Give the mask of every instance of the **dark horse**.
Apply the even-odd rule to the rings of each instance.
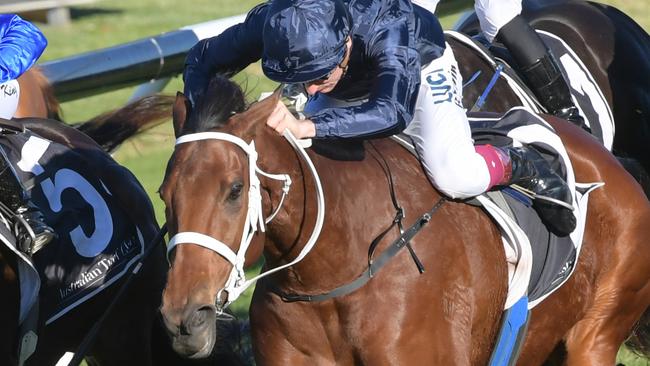
[[[110,317],[89,354],[102,364],[147,364],[151,363],[150,337],[160,294],[160,287],[164,282],[165,261],[160,250],[146,263],[141,274],[126,294],[128,300],[120,303]],[[124,210],[132,214],[130,219],[139,226],[146,241],[150,241],[158,230],[151,203],[143,189],[133,175],[110,158],[96,141],[78,130],[53,120],[34,118],[16,119],[15,121],[42,137],[74,149],[85,163],[95,165],[102,174],[102,179],[110,186]],[[40,330],[38,344],[35,354],[27,360],[29,365],[54,365],[65,351],[74,351],[90,327],[101,314],[120,285],[116,284],[78,307],[73,311]],[[20,292],[16,268],[18,257],[3,244],[0,248],[0,264],[2,276],[0,280],[0,290],[3,299],[0,305],[1,340],[0,358],[9,365],[16,362],[18,327],[18,308]],[[96,128],[102,123],[128,126],[134,131],[161,120],[169,113],[169,98],[156,96],[144,99],[115,112],[111,116],[120,116],[116,121],[107,115],[94,122]],[[129,136],[122,135],[114,137],[96,134],[95,140],[106,142],[111,141],[113,146],[118,145]],[[150,112],[143,114],[143,108]]]
[[[323,184],[326,212],[322,231],[314,249],[299,263],[258,281],[250,308],[251,329],[256,360],[264,365],[367,364],[485,365],[494,346],[507,290],[507,270],[499,232],[481,209],[454,201],[444,203],[411,243],[427,270],[420,275],[408,254],[400,253],[366,284],[350,294],[315,303],[283,301],[276,293],[322,294],[356,279],[367,268],[369,244],[390,226],[395,214],[387,173],[390,169],[396,198],[406,212],[405,227],[410,225],[442,198],[428,182],[416,158],[391,139],[365,141],[366,156],[358,161],[338,161],[308,151]],[[206,101],[192,113],[198,118],[186,121],[187,103],[179,93],[174,110],[175,134],[190,140],[175,147],[161,189],[170,234],[193,232],[202,239],[181,241],[170,254],[171,267],[163,297],[162,314],[176,350],[189,357],[201,357],[214,345],[217,335],[213,325],[214,313],[223,307],[226,282],[233,268],[233,255],[224,246],[237,253],[243,230],[249,227],[249,208],[256,205],[248,193],[252,177],[249,158],[240,143],[212,139],[192,141],[195,132],[210,131],[236,136],[248,144],[254,141],[259,169],[268,173],[288,173],[294,186],[285,198],[281,183],[260,174],[262,216],[267,217],[279,207],[279,212],[254,242],[247,259],[255,259],[263,242],[267,270],[297,258],[318,222],[314,173],[289,143],[266,126],[265,121],[279,97],[278,93],[246,109],[242,92],[233,82],[216,76],[206,91]],[[650,205],[639,185],[598,142],[568,123],[548,117],[568,149],[578,182],[606,182],[590,196],[587,227],[577,270],[566,284],[533,310],[528,336],[520,357],[521,365],[540,365],[563,343],[568,364],[612,365],[618,350],[650,303],[649,235]],[[400,234],[395,228],[379,242],[380,250]],[[222,255],[205,247],[215,247]]]
[[[531,0],[524,2],[523,14],[535,28],[547,31],[561,37],[575,52],[591,73],[612,110],[615,122],[615,132],[612,151],[619,157],[623,157],[626,167],[631,167],[632,159],[638,161],[646,171],[650,172],[650,99],[650,51],[650,36],[629,17],[614,7],[585,1]],[[484,90],[494,71],[466,46],[454,40],[450,40],[464,79],[468,80],[479,69],[483,75],[464,89],[464,104],[470,108]],[[503,80],[499,79],[487,100],[484,110],[494,112],[504,112],[520,102]],[[458,25],[458,31],[472,35],[478,32],[478,20],[473,14]],[[647,179],[647,173],[634,175]]]
[[[35,118],[14,119],[35,134],[74,150],[78,163],[93,166],[119,203],[119,207],[127,214],[127,220],[139,226],[146,244],[152,239],[158,230],[150,199],[134,176],[125,168],[119,165],[106,153],[140,131],[167,119],[170,114],[173,98],[157,95],[142,99],[123,108],[101,115],[86,123],[73,128],[51,119]],[[87,354],[87,361],[101,365],[146,365],[157,364],[192,365],[174,353],[164,332],[158,310],[168,267],[164,252],[164,245],[159,244],[145,261],[141,270],[105,321]],[[53,322],[38,329],[38,344],[35,352],[27,361],[27,365],[54,365],[66,350],[74,352],[91,328],[104,312],[127,277],[123,277],[115,283]],[[19,305],[20,293],[16,254],[0,242],[0,360],[3,365],[13,365],[17,363]],[[37,100],[54,102],[43,109],[26,109],[23,115],[58,117],[58,105],[45,79],[42,83],[29,84],[37,88],[30,90],[39,96],[31,99],[25,87],[22,91],[21,101]],[[237,364],[237,360],[215,353],[213,360],[225,360],[226,364]],[[27,77],[39,76],[33,73]],[[48,245],[58,245],[54,242]]]

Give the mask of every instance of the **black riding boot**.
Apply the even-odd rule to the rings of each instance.
[[[533,207],[549,230],[558,236],[565,236],[571,233],[576,227],[576,219],[572,212],[572,202],[570,190],[565,180],[555,172],[548,161],[534,148],[525,146],[517,147],[500,148],[508,155],[509,161],[505,171],[510,172],[510,178],[507,184],[515,184],[534,193]]]
[[[539,36],[523,17],[518,15],[500,29],[496,38],[507,47],[522,73],[528,84],[532,89],[538,99],[548,112],[560,118],[567,120],[588,131],[590,130],[585,124],[583,117],[579,113],[578,109],[573,103],[568,85],[561,72],[555,60]]]
[[[54,231],[45,222],[42,214],[38,208],[28,199],[27,195],[13,170],[6,161],[4,155],[0,154],[0,200],[11,212],[13,216],[10,218],[14,225],[14,234],[18,242],[20,249],[27,253],[32,254],[38,251],[55,237]]]

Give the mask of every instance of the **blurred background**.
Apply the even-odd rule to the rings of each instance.
[[[224,0],[62,0],[82,4],[68,7],[69,22],[61,22],[61,18],[44,11],[23,13],[27,18],[35,21],[48,38],[49,44],[39,63],[45,62],[86,52],[109,47],[175,30],[186,26],[245,13],[261,1],[255,0],[228,1]],[[153,199],[159,221],[164,220],[164,211],[156,192],[162,178],[164,167],[173,146],[170,126],[168,124],[126,143],[114,157],[134,171]],[[135,90],[135,86],[115,91],[63,103],[64,118],[68,122],[84,121],[101,113],[124,105]],[[275,84],[265,78],[258,63],[251,66],[235,77],[243,86],[250,100],[257,98],[261,92],[273,90]],[[618,7],[642,25],[646,30],[650,29],[650,0],[607,0],[602,2]],[[441,2],[438,12],[444,28],[449,29],[463,12],[471,8],[473,2],[466,0],[446,0]],[[163,92],[173,94],[183,89],[182,79],[178,75],[164,88]],[[1,0],[0,5],[4,2],[16,3],[16,0]]]
[[[86,4],[69,7],[70,21],[66,24],[53,24],[46,22],[46,12],[32,12],[23,14],[36,22],[48,38],[49,44],[39,63],[113,46],[175,30],[186,26],[245,13],[261,1],[255,0],[228,1],[224,0],[71,0]],[[164,167],[173,146],[170,126],[168,124],[126,143],[114,157],[134,171],[152,197],[159,222],[164,220],[164,212],[156,191],[161,181]],[[68,122],[84,121],[101,113],[124,105],[132,94],[135,87],[120,90],[63,103],[64,118]],[[261,92],[273,90],[275,84],[264,77],[258,62],[252,65],[234,78],[243,86],[250,100],[257,98]],[[640,23],[646,30],[650,29],[650,0],[608,0],[604,2],[618,7]],[[449,29],[463,12],[471,8],[473,2],[465,0],[444,0],[439,7],[440,19],[445,29]],[[164,88],[163,92],[173,94],[183,89],[182,78],[177,76]]]
[[[48,38],[49,45],[39,63],[45,62],[117,45],[175,30],[190,25],[245,13],[260,1],[254,0],[66,0],[69,6],[62,9],[31,11],[26,4],[34,1],[0,0],[0,11],[7,12],[10,3],[22,5],[21,15],[35,22]],[[170,122],[125,143],[114,155],[117,160],[131,169],[145,187],[154,204],[158,221],[164,223],[164,209],[157,193],[167,161],[171,154],[174,139]],[[68,122],[84,121],[101,113],[123,106],[132,94],[135,86],[119,90],[63,103],[64,119]],[[253,64],[234,78],[240,82],[251,101],[257,98],[262,91],[272,91],[276,85],[264,77],[258,64]],[[601,2],[615,6],[636,20],[646,31],[650,30],[650,0],[606,0]],[[471,8],[473,1],[461,0],[443,0],[439,7],[439,15],[444,28],[449,29],[463,12]],[[622,350],[619,360],[626,365],[650,365],[649,361],[640,359]],[[183,89],[182,79],[176,75],[164,89],[163,93],[172,94]],[[240,317],[246,317],[249,298],[244,296],[232,307]]]

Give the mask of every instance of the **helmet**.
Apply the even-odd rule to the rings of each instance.
[[[334,69],[343,59],[346,49],[346,40],[349,34],[351,25],[348,11],[341,0],[274,0],[269,8],[263,30],[263,39],[264,47],[262,59],[262,67],[266,76],[275,81],[285,83],[295,83],[311,81],[325,76]]]

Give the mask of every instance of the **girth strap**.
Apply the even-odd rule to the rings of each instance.
[[[300,301],[307,302],[317,302],[327,300],[332,298],[346,295],[351,293],[363,286],[391,259],[403,248],[407,245],[410,241],[431,219],[433,215],[446,201],[446,197],[441,197],[431,209],[425,213],[411,226],[375,259],[361,275],[355,280],[345,285],[339,287],[327,293],[312,295],[285,293],[276,288],[271,288],[271,291],[281,297],[284,302],[296,302]]]

